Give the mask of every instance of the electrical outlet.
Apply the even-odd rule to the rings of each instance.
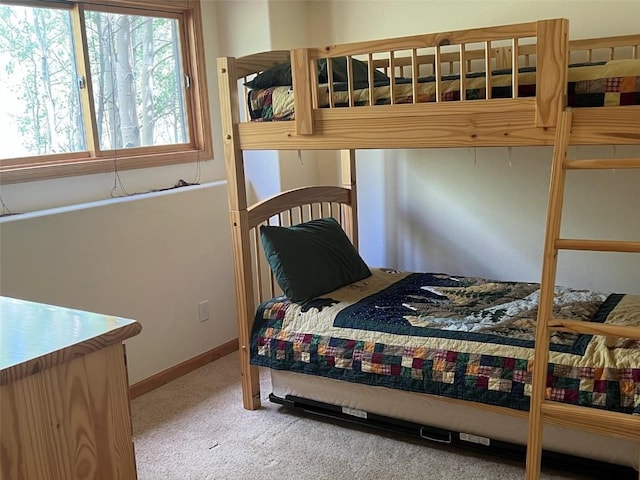
[[[210,316],[209,311],[209,302],[206,300],[199,302],[198,306],[199,308],[199,321],[202,322],[209,320]]]

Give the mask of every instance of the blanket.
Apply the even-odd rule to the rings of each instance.
[[[255,318],[251,346],[251,364],[360,383],[438,395],[527,411],[530,403],[533,352],[539,285],[534,283],[502,282],[440,274],[403,272],[389,269],[373,269],[371,277],[300,305],[278,297],[260,305]],[[551,339],[546,398],[556,401],[640,415],[640,341],[566,333],[556,333]],[[640,326],[640,296],[605,293],[557,287],[555,294],[554,316],[576,320]]]
[[[640,104],[640,58],[627,60],[614,60],[604,63],[582,64],[571,65],[568,71],[567,100],[569,107],[603,107]],[[293,87],[287,86],[275,86],[250,91],[248,97],[248,107],[251,119],[261,121],[280,121],[295,119]],[[492,72],[492,98],[512,98],[512,82],[510,70]],[[466,91],[466,100],[486,99],[486,79],[483,72],[467,74]],[[518,97],[531,97],[536,95],[536,73],[534,67],[524,67],[519,70]],[[440,87],[443,101],[460,101],[460,75],[449,75],[442,78]],[[433,76],[419,78],[417,103],[436,102],[436,89],[435,80]],[[394,104],[413,104],[413,88],[411,79],[396,79]],[[349,94],[346,83],[335,83],[333,95],[334,105],[338,107],[349,105]],[[354,106],[369,106],[369,89],[367,84],[355,84],[353,95]],[[390,104],[390,85],[376,82],[374,90],[375,105]],[[319,106],[326,107],[329,103],[329,91],[327,85],[320,85],[318,92]]]

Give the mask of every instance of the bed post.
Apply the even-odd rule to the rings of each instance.
[[[260,394],[259,373],[257,367],[249,365],[249,343],[254,311],[254,297],[250,251],[246,189],[243,155],[236,141],[239,120],[237,79],[235,73],[235,59],[231,57],[218,58],[218,74],[224,148],[230,216],[236,292],[237,315],[244,408],[251,410],[260,408]]]
[[[341,182],[343,187],[351,190],[350,206],[343,205],[343,227],[354,246],[359,250],[358,241],[358,226],[357,203],[356,170],[355,155],[355,149],[341,150]]]
[[[555,127],[559,114],[565,108],[567,93],[567,82],[569,58],[568,19],[554,19],[537,21],[536,68],[536,127]]]

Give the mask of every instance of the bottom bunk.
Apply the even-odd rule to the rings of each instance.
[[[290,404],[319,407],[321,413],[337,412],[356,418],[370,415],[444,429],[475,442],[502,442],[523,446],[526,442],[539,285],[534,283],[492,281],[479,278],[367,268],[336,222],[331,219],[320,219],[291,227],[263,226],[260,233],[268,262],[284,294],[262,303],[256,311],[249,351],[251,364],[274,370],[274,399]],[[640,341],[564,332],[557,332],[551,340],[546,397],[560,402],[636,415],[640,414]],[[556,290],[554,311],[558,318],[640,327],[640,296],[560,288]],[[626,440],[549,426],[544,433],[544,446],[547,450],[638,469],[640,439]]]

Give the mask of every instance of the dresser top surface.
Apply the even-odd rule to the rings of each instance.
[[[125,339],[135,335],[142,329],[135,320],[74,309],[0,296],[0,372],[20,364],[65,350],[74,349],[76,355],[82,355],[114,343],[118,343]]]

